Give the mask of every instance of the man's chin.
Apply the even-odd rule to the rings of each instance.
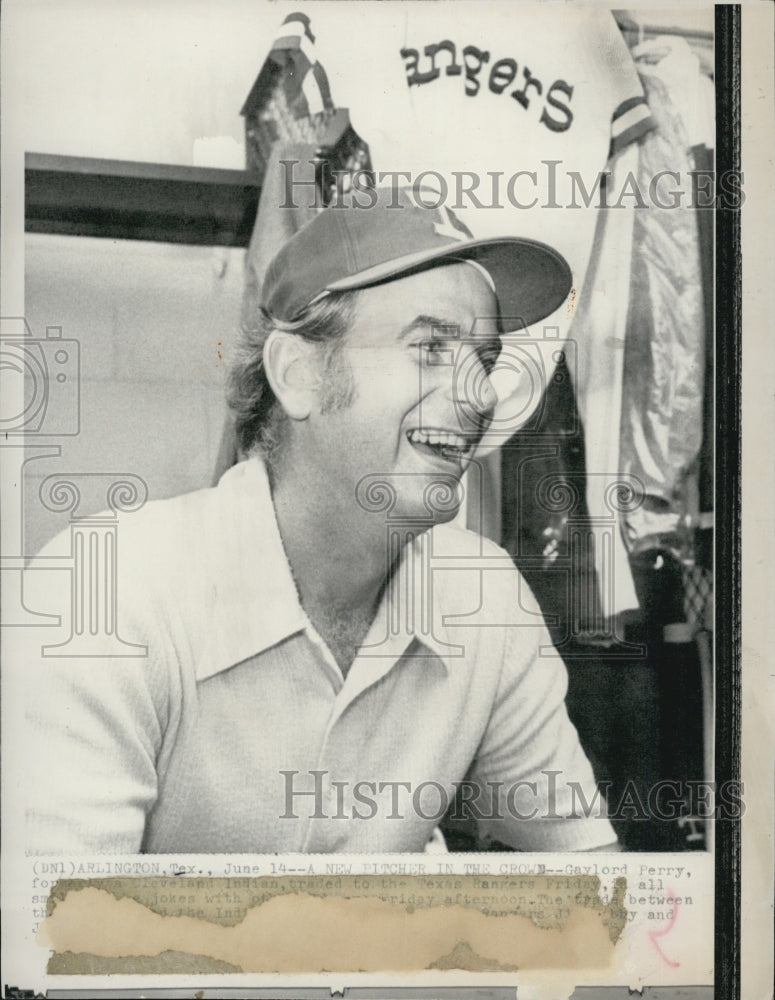
[[[374,473],[363,476],[357,484],[355,491],[356,502],[363,511],[383,519],[390,529],[404,526],[411,530],[423,530],[436,524],[448,522],[456,517],[464,500],[464,488],[461,482],[462,470],[425,471]]]
[[[457,516],[464,500],[464,488],[460,480],[461,473],[430,473],[417,477],[416,488],[405,492],[402,503],[395,505],[402,508],[402,516],[411,517],[427,521],[431,524],[437,524],[449,522]]]

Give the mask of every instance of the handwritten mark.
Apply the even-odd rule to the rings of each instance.
[[[665,936],[671,932],[677,919],[678,905],[675,895],[672,889],[668,887],[666,900],[673,902],[672,915],[669,922],[665,928],[661,930],[652,930],[647,933],[660,956],[667,965],[673,968],[679,967],[681,962],[672,960],[665,955],[657,939]]]

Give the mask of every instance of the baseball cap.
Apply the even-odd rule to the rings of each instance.
[[[294,234],[272,259],[264,277],[260,303],[273,319],[293,323],[307,306],[331,292],[360,289],[394,279],[412,272],[456,259],[469,260],[483,267],[491,278],[505,330],[516,329],[520,322],[528,326],[550,315],[566,299],[572,284],[571,270],[561,254],[545,244],[526,238],[507,236],[477,239],[449,208],[424,208],[408,189],[374,189],[373,205],[357,207],[355,203],[328,206]]]

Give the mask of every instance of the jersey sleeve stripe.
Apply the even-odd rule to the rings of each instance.
[[[304,29],[303,25],[297,23],[283,24],[283,34],[276,38],[272,45],[272,50],[289,49],[293,49],[300,50],[308,59],[311,64],[315,61],[313,44]]]
[[[617,123],[619,119],[623,117],[634,108],[643,105],[647,106],[646,98],[642,95],[638,95],[630,98],[620,103],[612,115],[612,122]]]
[[[283,22],[283,26],[287,25],[300,26],[304,33],[311,43],[315,43],[315,37],[311,29],[311,23],[310,19],[307,15],[297,11],[287,15]]]
[[[640,96],[629,99],[620,104],[612,117],[610,156],[638,139],[648,131],[654,128],[656,124],[650,113],[645,97]]]

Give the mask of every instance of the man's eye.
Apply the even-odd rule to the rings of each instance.
[[[417,346],[419,347],[421,357],[424,362],[431,365],[451,365],[455,362],[454,347],[450,346],[448,342],[440,339],[433,339],[420,342]]]

